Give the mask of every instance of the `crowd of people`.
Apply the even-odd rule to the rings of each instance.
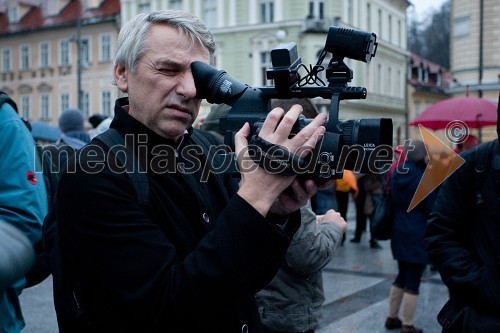
[[[170,160],[186,166],[190,147],[221,144],[218,129],[200,130],[194,127],[201,103],[191,71],[191,62],[214,63],[215,37],[197,17],[182,11],[162,11],[138,15],[121,28],[113,70],[114,83],[125,96],[116,100],[113,119],[97,115],[88,118],[93,130],[87,132],[82,111],[70,108],[62,113],[58,123],[61,135],[54,145],[71,146],[77,159],[67,159],[68,168],[60,171],[54,202],[51,206],[32,135],[11,104],[1,104],[0,135],[7,138],[0,145],[0,171],[9,177],[0,178],[0,235],[16,234],[1,226],[6,223],[24,234],[8,238],[29,244],[17,250],[24,265],[7,268],[0,255],[0,333],[18,333],[24,325],[18,297],[27,282],[25,275],[33,258],[33,252],[42,237],[42,223],[50,210],[57,218],[58,256],[54,279],[54,300],[60,332],[313,332],[318,328],[321,307],[325,300],[321,270],[331,261],[336,249],[345,243],[349,200],[355,201],[356,228],[351,243],[360,244],[368,226],[370,247],[375,251],[382,248],[372,231],[373,196],[388,191],[394,211],[391,249],[399,270],[388,293],[389,309],[384,327],[407,333],[423,332],[413,324],[422,274],[427,265],[433,264],[450,291],[450,300],[437,317],[445,332],[500,332],[500,268],[498,264],[498,214],[500,158],[498,139],[461,152],[467,164],[412,210],[406,210],[428,163],[425,143],[413,140],[402,154],[405,173],[391,171],[391,175],[358,174],[345,170],[342,178],[319,185],[310,179],[274,173],[256,164],[249,155],[250,124],[244,124],[234,137],[239,178],[223,173],[204,174],[202,169],[187,172],[181,167],[172,172],[159,172]],[[317,111],[308,99],[287,101],[275,101],[258,134],[261,140],[304,158],[324,135],[327,116]],[[142,166],[143,177],[123,166],[98,134],[112,132],[120,138],[132,138],[134,164]],[[293,125],[302,113],[312,120],[295,135],[291,135]],[[83,167],[100,160],[103,168],[91,174]],[[194,151],[197,158],[204,163],[210,158],[203,149]],[[137,189],[137,179],[146,187],[145,194]],[[11,242],[2,242],[1,247],[17,248]],[[208,116],[198,128],[212,124]],[[95,149],[81,149],[91,143]],[[228,112],[226,106],[216,112]]]

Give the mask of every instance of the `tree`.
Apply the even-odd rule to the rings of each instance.
[[[448,0],[426,20],[418,21],[414,18],[409,20],[407,40],[408,50],[426,59],[449,69],[450,67],[450,1]]]

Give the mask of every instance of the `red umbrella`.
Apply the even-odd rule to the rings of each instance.
[[[450,122],[458,120],[463,122],[470,128],[479,128],[491,125],[496,125],[497,121],[497,104],[489,100],[475,97],[460,97],[442,100],[428,108],[416,117],[409,125],[416,126],[420,125],[434,130],[445,129]]]

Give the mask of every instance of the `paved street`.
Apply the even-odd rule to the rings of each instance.
[[[389,241],[381,242],[383,249],[370,249],[367,234],[363,235],[361,244],[355,244],[348,242],[353,236],[355,223],[353,214],[354,208],[351,203],[349,208],[348,219],[348,230],[347,239],[344,246],[339,248],[334,258],[324,270],[324,277],[326,300],[323,310],[323,318],[321,327],[316,333],[370,333],[389,332],[383,327],[387,313],[389,288],[397,272],[397,266],[392,257]],[[56,319],[52,302],[51,280],[48,279],[41,284],[24,291],[21,298],[22,306],[27,325],[23,333],[57,333]],[[438,274],[427,269],[424,275],[420,290],[420,296],[416,312],[415,325],[423,328],[425,333],[437,333],[441,331],[436,319],[436,315],[447,299],[447,291],[440,279]]]

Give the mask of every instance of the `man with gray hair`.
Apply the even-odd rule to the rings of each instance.
[[[114,67],[114,80],[119,89],[129,96],[116,100],[115,113],[109,132],[118,132],[132,148],[147,177],[149,202],[140,202],[131,179],[118,164],[111,151],[96,138],[79,152],[77,157],[67,169],[76,171],[63,173],[59,182],[56,210],[59,230],[62,276],[55,276],[55,302],[60,332],[260,332],[262,328],[255,304],[254,294],[268,283],[276,273],[300,221],[299,209],[318,190],[315,182],[268,172],[254,163],[246,151],[250,127],[246,123],[235,136],[235,148],[242,179],[237,185],[229,175],[211,173],[206,181],[201,181],[202,169],[187,170],[192,159],[184,152],[195,143],[193,137],[200,134],[209,142],[216,143],[215,137],[192,128],[201,104],[191,71],[193,61],[212,62],[215,46],[213,35],[199,19],[183,11],[164,11],[138,15],[125,25],[120,32]],[[303,109],[295,104],[286,114],[279,107],[270,112],[259,134],[262,139],[296,153],[302,146],[313,147],[324,132],[325,115],[319,115],[295,137],[289,138],[290,130]],[[198,161],[205,163],[208,156],[195,149]],[[89,170],[89,165],[100,166]]]

